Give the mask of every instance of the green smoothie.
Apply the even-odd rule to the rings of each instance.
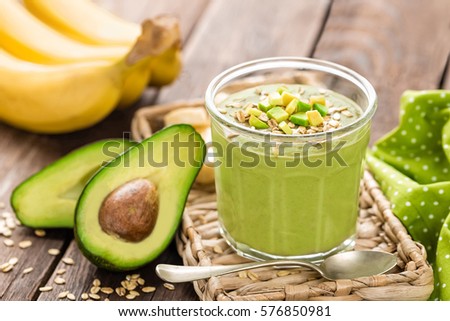
[[[314,257],[342,249],[351,244],[355,234],[358,210],[358,198],[363,159],[369,138],[369,123],[342,135],[333,135],[334,130],[351,125],[362,115],[362,109],[351,100],[332,91],[304,85],[290,85],[274,84],[247,89],[231,95],[216,107],[234,126],[225,126],[214,121],[212,125],[212,133],[216,148],[218,165],[215,169],[219,216],[222,230],[227,240],[239,251],[250,256],[262,258],[291,257]],[[250,132],[233,130],[240,127],[253,129],[266,135],[256,135]]]

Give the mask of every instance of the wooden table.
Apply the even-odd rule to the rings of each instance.
[[[201,97],[213,76],[228,67],[247,60],[271,56],[309,56],[341,63],[359,72],[371,81],[379,94],[379,109],[374,120],[372,142],[397,125],[399,96],[406,89],[450,88],[449,56],[450,48],[450,1],[446,0],[200,0],[96,0],[101,4],[127,19],[137,21],[163,12],[176,14],[181,20],[184,43],[184,70],[175,84],[162,90],[148,89],[136,107],[123,111],[116,111],[104,121],[91,129],[65,135],[52,136],[31,134],[0,124],[0,202],[8,203],[11,191],[21,181],[47,164],[75,148],[100,138],[119,137],[130,129],[130,120],[135,110],[141,106],[183,98]],[[18,227],[11,236],[17,245],[9,248],[0,242],[0,264],[12,257],[20,259],[12,271],[0,274],[0,300],[54,300],[63,289],[69,290],[79,299],[82,292],[88,292],[94,279],[99,278],[104,285],[117,287],[127,274],[99,270],[85,259],[78,250],[70,230],[47,231],[47,236],[43,238],[36,237],[31,229]],[[144,300],[195,300],[196,296],[191,284],[179,284],[173,292],[164,288],[153,271],[157,263],[181,263],[173,245],[154,262],[138,271],[148,284],[157,287],[156,291],[137,298]],[[55,285],[52,292],[40,293],[38,288],[52,282],[58,269],[66,267],[66,285]],[[16,243],[27,238],[34,243],[29,249],[20,249]],[[72,257],[76,264],[68,267],[60,260],[64,257]],[[51,248],[60,249],[61,255],[51,257],[46,251]],[[22,271],[29,266],[35,268],[29,275],[22,275]],[[115,295],[111,295],[110,300],[120,299]]]

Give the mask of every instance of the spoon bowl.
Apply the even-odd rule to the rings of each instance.
[[[396,256],[390,253],[377,251],[350,251],[336,254],[326,258],[319,266],[310,262],[298,260],[272,260],[231,265],[211,266],[184,266],[164,264],[157,265],[156,270],[157,275],[163,280],[168,282],[175,283],[194,281],[255,268],[272,266],[277,267],[306,267],[315,270],[323,277],[329,280],[346,279],[350,279],[381,274],[387,272],[396,266],[397,259]]]

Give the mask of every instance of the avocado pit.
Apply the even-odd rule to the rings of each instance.
[[[103,231],[108,234],[128,242],[134,242],[136,243],[141,241],[151,234],[157,219],[159,206],[158,201],[158,192],[156,186],[151,181],[141,178],[130,181],[120,186],[111,192],[104,200],[100,208],[99,215],[99,223]]]

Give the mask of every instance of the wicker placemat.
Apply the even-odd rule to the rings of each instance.
[[[262,268],[194,282],[195,290],[201,300],[427,300],[433,289],[433,272],[426,260],[426,251],[422,245],[413,241],[403,226],[391,211],[389,204],[372,175],[366,171],[363,180],[355,250],[376,250],[397,254],[397,267],[387,274],[348,280],[329,281],[320,277],[318,273],[303,268],[287,269]],[[177,238],[178,251],[185,265],[193,266],[202,265],[234,264],[247,261],[234,252],[220,235],[217,218],[216,197],[213,187],[197,188],[191,191],[180,231]]]
[[[413,241],[407,231],[391,211],[390,204],[381,191],[377,183],[367,170],[361,183],[360,209],[355,250],[365,250],[370,249],[395,253],[398,259],[397,267],[387,274],[348,280],[329,281],[319,277],[318,273],[300,268],[285,270],[270,268],[256,269],[194,282],[195,290],[201,300],[427,300],[433,290],[433,272],[426,259],[426,251],[422,245]],[[177,239],[178,251],[185,265],[200,266],[241,263],[248,261],[237,255],[220,235],[217,218],[216,197],[213,186],[195,185],[191,192]],[[164,126],[164,116],[175,109],[187,107],[203,107],[203,100],[196,99],[175,102],[168,104],[143,108],[137,111],[132,122],[132,135],[135,140],[142,140]],[[277,81],[285,83],[304,83],[317,84],[318,80],[302,74],[290,74],[283,78],[253,77],[236,83],[221,92],[225,98],[228,89],[235,90]]]

